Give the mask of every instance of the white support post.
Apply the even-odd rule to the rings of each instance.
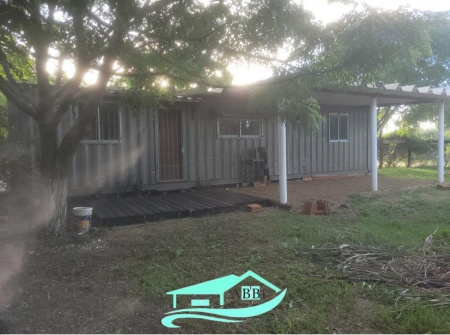
[[[377,99],[375,96],[371,101],[370,110],[370,128],[371,150],[371,171],[372,191],[378,191],[378,177],[377,154]]]
[[[278,138],[279,146],[279,184],[280,200],[280,204],[287,204],[287,173],[286,150],[286,123],[279,118],[278,123],[279,140]]]
[[[442,100],[439,104],[438,121],[438,183],[443,183],[444,181],[444,157],[445,153],[444,144],[444,103]]]

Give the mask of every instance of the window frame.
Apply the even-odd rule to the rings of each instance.
[[[103,101],[97,108],[96,117],[95,115],[97,128],[96,130],[97,132],[97,139],[82,139],[80,143],[83,144],[114,144],[121,143],[122,137],[122,129],[121,110],[120,106],[117,102],[111,101]],[[110,139],[106,140],[101,138],[101,122],[100,117],[101,113],[100,108],[106,104],[116,105],[117,110],[116,110],[118,118],[118,139]],[[76,115],[78,118],[79,108],[79,103],[85,103],[85,101],[77,101],[76,106],[76,111],[77,111]],[[93,118],[91,122],[95,119]]]
[[[344,142],[344,143],[349,142],[350,137],[349,134],[349,120],[350,118],[349,113],[329,113],[328,118],[328,132],[329,142],[333,143],[337,143]],[[330,121],[331,116],[337,116],[337,139],[332,139],[331,136],[331,119]],[[346,128],[347,130],[346,135],[347,135],[345,139],[341,139],[340,136],[340,131],[341,117],[344,117],[345,115],[346,121]]]
[[[217,119],[216,125],[217,131],[217,138],[220,139],[262,139],[264,134],[264,123],[262,118],[247,118],[227,117],[221,117]],[[221,134],[220,129],[220,122],[224,121],[239,121],[239,134],[233,135],[227,135]],[[247,122],[249,121],[255,121],[259,122],[258,133],[257,135],[247,135],[243,134],[242,127],[242,122]]]

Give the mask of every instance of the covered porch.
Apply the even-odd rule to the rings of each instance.
[[[378,191],[378,172],[377,155],[378,151],[377,130],[377,116],[379,107],[390,106],[422,104],[437,104],[438,126],[438,174],[437,183],[443,183],[444,181],[444,106],[444,101],[450,101],[450,88],[442,88],[418,87],[413,85],[407,86],[402,86],[396,83],[391,84],[352,86],[344,90],[321,90],[316,93],[315,97],[321,106],[337,106],[370,107],[369,128],[369,146],[368,150],[369,170],[371,174],[371,191]],[[286,128],[285,122],[279,121],[278,127],[279,161],[279,196],[281,205],[288,203],[287,180]]]

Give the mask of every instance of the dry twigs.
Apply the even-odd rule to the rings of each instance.
[[[316,248],[308,250],[304,250],[300,253],[306,254],[332,264],[338,269],[346,273],[346,276],[339,276],[340,279],[344,279],[356,281],[377,282],[381,282],[406,286],[410,287],[439,289],[442,293],[446,292],[450,293],[450,255],[426,255],[426,250],[429,250],[431,242],[422,249],[423,254],[411,255],[381,251],[382,250],[371,248],[352,247],[349,245],[342,245],[336,248]],[[445,302],[450,303],[449,295]]]

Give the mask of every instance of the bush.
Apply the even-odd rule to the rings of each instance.
[[[413,161],[420,161],[424,162],[429,161],[436,161],[437,153],[437,145],[432,141],[424,139],[413,133],[408,133],[403,130],[400,130],[383,137],[383,140],[396,140],[396,143],[392,143],[388,144],[388,150],[384,149],[384,165],[390,167],[394,167],[403,163],[408,167],[411,167]]]
[[[0,147],[0,194],[9,201],[2,201],[4,208],[0,208],[0,211],[4,212],[8,211],[8,207],[20,204],[23,208],[37,206],[36,202],[40,197],[40,173],[33,165],[30,152],[23,145],[17,144],[7,144]]]

